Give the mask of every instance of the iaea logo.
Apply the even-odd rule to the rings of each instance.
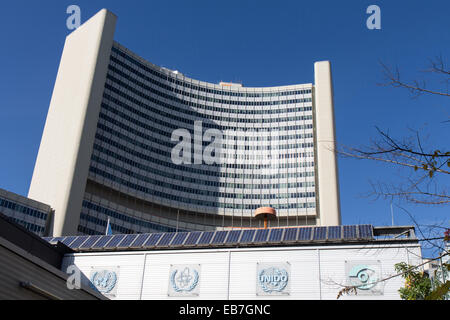
[[[170,282],[173,289],[177,292],[189,292],[193,291],[196,287],[198,283],[199,278],[199,274],[197,270],[189,268],[190,267],[186,267],[181,271],[177,269],[173,271],[170,276]]]

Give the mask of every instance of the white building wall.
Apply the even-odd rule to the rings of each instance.
[[[80,270],[84,276],[82,279],[82,283],[88,285],[94,268],[118,268],[119,272],[118,276],[117,293],[117,298],[124,300],[139,300],[142,281],[145,255],[141,253],[137,254],[104,255],[74,256],[69,256],[64,259],[62,269],[67,271],[67,267],[71,265],[76,265]]]
[[[183,297],[183,299],[208,300],[223,300],[227,299],[228,269],[228,252],[224,251],[218,252],[204,252],[199,254],[194,252],[185,253],[181,252],[172,253],[168,252],[161,254],[147,254],[147,259],[142,297],[143,300],[158,299],[180,299],[176,297],[168,297],[170,265],[184,265],[201,264],[200,283],[200,293],[198,297]]]
[[[408,253],[412,253],[420,256],[420,249],[414,247],[414,249],[403,246],[401,247],[377,248],[369,247],[341,250],[320,250],[320,263],[322,286],[322,295],[323,299],[336,299],[337,294],[343,285],[348,285],[345,270],[345,261],[364,262],[375,261],[380,261],[381,271],[380,280],[396,274],[394,267],[395,264],[401,261],[408,262],[409,260]],[[364,299],[399,299],[398,289],[404,285],[404,279],[399,276],[381,284],[383,288],[384,294],[380,296],[373,296],[361,294],[357,295],[344,295],[341,299],[359,300]]]
[[[116,296],[108,296],[112,299],[156,300],[169,299],[182,299],[178,297],[169,297],[169,276],[172,265],[200,265],[199,296],[187,296],[181,298],[187,300],[239,300],[288,299],[317,300],[322,299],[335,300],[340,290],[347,284],[346,262],[379,262],[381,269],[379,280],[395,274],[394,265],[399,262],[416,263],[420,260],[421,253],[419,245],[409,244],[387,244],[385,245],[361,245],[261,248],[186,250],[100,253],[84,253],[68,255],[64,258],[63,270],[74,263],[86,277],[85,282],[91,277],[93,268],[115,269],[119,271]],[[280,296],[274,295],[267,296],[257,295],[257,263],[271,264],[290,263],[289,294]],[[345,295],[339,299],[363,299],[399,299],[398,289],[405,284],[401,276],[382,283],[382,295],[367,295],[363,292],[357,295]]]
[[[233,252],[231,258],[230,299],[234,300],[259,299],[278,299],[282,300],[291,299],[320,299],[317,262],[317,250],[300,250],[287,249],[283,250],[264,250]],[[290,285],[290,295],[276,296],[256,296],[257,263],[273,264],[289,262],[291,266]]]

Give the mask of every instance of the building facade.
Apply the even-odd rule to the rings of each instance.
[[[0,213],[11,219],[11,220],[39,236],[46,236],[50,235],[50,228],[53,215],[53,211],[51,207],[47,205],[2,189],[0,189]]]
[[[335,144],[333,93],[330,62],[315,62],[315,83],[259,88],[227,83],[214,84],[191,79],[178,72],[159,67],[138,56],[114,40],[116,17],[107,10],[103,10],[67,37],[28,196],[49,204],[55,209],[54,235],[102,234],[109,218],[114,232],[122,233],[138,233],[259,227],[261,222],[252,216],[257,207],[272,207],[277,210],[277,218],[269,222],[271,227],[310,225],[341,225],[336,157],[333,151]]]
[[[46,239],[51,242],[61,241],[76,252],[65,255],[62,270],[75,266],[82,272],[85,286],[92,285],[109,299],[126,300],[243,300],[283,299],[306,300],[336,300],[340,291],[347,286],[355,286],[357,294],[342,295],[341,300],[385,300],[400,299],[398,291],[405,283],[401,276],[384,281],[396,274],[394,267],[396,263],[403,262],[413,265],[421,264],[421,249],[412,227],[399,227],[395,230],[364,225],[358,226],[282,228],[202,232],[151,234],[103,236],[83,236]]]

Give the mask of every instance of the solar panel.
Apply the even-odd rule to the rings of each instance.
[[[262,229],[258,230],[255,236],[254,241],[255,242],[266,242],[269,234],[270,229]]]
[[[58,242],[62,242],[62,240],[66,237],[57,237],[53,238],[49,238],[52,239],[48,241],[50,242],[56,243]]]
[[[78,237],[74,236],[68,236],[70,237],[66,237],[62,242],[64,244],[67,246],[68,246]]]
[[[242,232],[241,230],[231,230],[233,231],[229,231],[228,236],[225,243],[237,243]]]
[[[182,245],[185,239],[187,238],[188,234],[187,232],[181,232],[183,233],[178,233],[175,237],[171,243],[171,246],[178,245]]]
[[[213,239],[212,238],[211,244],[223,244],[226,237],[228,233],[228,231],[217,231]]]
[[[373,238],[373,227],[370,225],[360,225],[359,227],[358,225],[359,231],[359,237],[362,238]]]
[[[154,247],[154,246],[163,247],[169,246],[176,247],[199,245],[213,245],[234,244],[239,243],[246,244],[257,243],[262,244],[266,242],[276,243],[277,242],[292,242],[296,241],[354,239],[373,239],[373,225],[353,225],[349,226],[311,227],[287,228],[258,229],[187,232],[183,231],[175,233],[134,234],[112,235],[104,236],[100,235],[82,236],[52,237],[41,238],[51,243],[61,242],[72,248],[84,249],[121,248],[131,248]]]
[[[212,238],[214,234],[214,231],[209,231],[211,232],[204,232],[200,238],[197,244],[198,245],[203,245],[208,244],[210,243]]]
[[[150,234],[140,234],[132,244],[131,246],[134,248],[138,248],[142,247],[145,242],[150,236]]]
[[[310,241],[312,236],[312,232],[313,228],[311,227],[301,227],[303,228],[299,228],[298,239],[300,241]]]
[[[247,243],[252,242],[254,235],[256,230],[244,230],[242,236],[240,240],[240,243]]]
[[[80,236],[76,238],[69,246],[69,247],[74,248],[78,248],[81,244],[87,240],[88,236]]]
[[[136,239],[138,235],[134,234],[128,234],[123,240],[120,244],[119,247],[122,248],[128,248],[131,244]]]
[[[148,247],[155,246],[156,244],[162,236],[164,234],[158,233],[160,234],[151,234],[148,238],[144,245],[144,247]]]
[[[117,247],[121,241],[125,238],[126,235],[114,235],[112,239],[105,247],[108,248]]]
[[[346,239],[355,239],[357,238],[356,231],[356,226],[345,226],[343,227],[344,237]]]
[[[161,246],[168,246],[173,238],[175,237],[175,233],[167,233],[163,235],[157,245],[158,247]]]
[[[341,227],[339,226],[330,226],[332,227],[328,227],[328,239],[331,240],[336,239],[340,239],[341,237]]]
[[[202,233],[203,232],[191,232],[186,240],[184,244],[185,246],[188,245],[195,245],[197,242]]]
[[[98,235],[94,235],[96,236],[91,236],[79,247],[82,248],[89,248],[93,246],[102,236]]]
[[[276,242],[281,241],[281,240],[283,233],[283,229],[277,228],[279,229],[272,229],[271,233],[270,234],[269,241],[272,242]]]
[[[283,241],[295,241],[297,238],[297,234],[298,228],[287,228],[285,231]]]
[[[114,236],[110,235],[106,235],[108,236],[103,236],[90,248],[101,248],[105,246]]]
[[[325,240],[326,238],[327,227],[315,227],[314,230],[314,235],[313,240]]]

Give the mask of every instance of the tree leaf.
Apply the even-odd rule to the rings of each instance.
[[[434,290],[426,297],[425,296],[425,300],[437,300],[442,299],[444,295],[445,295],[449,292],[450,288],[450,281],[447,281],[443,284],[442,284],[439,286]]]

